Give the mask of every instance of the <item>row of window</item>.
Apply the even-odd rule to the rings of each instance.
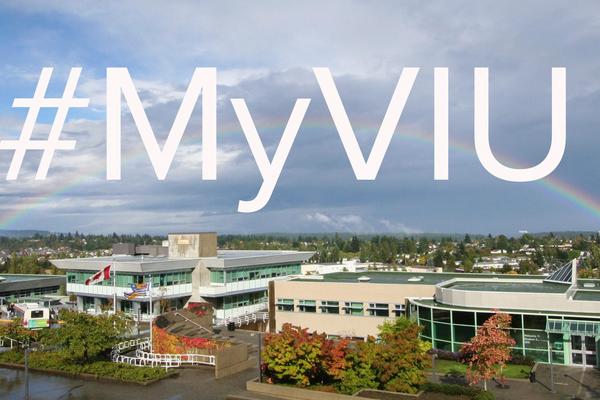
[[[286,265],[257,266],[232,270],[214,270],[210,271],[210,277],[211,283],[228,283],[251,280],[264,279],[299,274],[301,273],[301,268],[300,264],[290,264]]]
[[[252,305],[264,303],[266,308],[267,298],[267,291],[261,291],[259,292],[255,292],[237,295],[223,297],[217,306],[218,309],[221,304],[223,309],[227,310]]]
[[[23,298],[36,297],[40,297],[46,295],[58,295],[60,291],[60,286],[56,285],[58,286],[53,286],[22,290],[6,292],[0,292],[0,298],[2,298],[6,301],[13,302],[19,299]]]
[[[341,314],[359,316],[365,316],[365,305],[361,302],[356,302],[320,301],[320,305],[317,307],[317,300],[308,300],[302,299],[298,301],[296,306],[293,299],[277,299],[277,310],[292,312],[296,311],[310,313],[316,313],[318,307],[321,313],[332,314]],[[368,316],[388,317],[391,315],[400,316],[404,314],[404,304],[395,304],[391,314],[389,304],[381,303],[368,303],[366,310]]]
[[[459,351],[463,343],[468,342],[476,333],[477,326],[481,326],[493,314],[484,312],[449,310],[423,306],[410,305],[410,313],[422,327],[421,337],[433,344],[434,348],[451,351]],[[516,353],[533,358],[537,361],[549,362],[551,355],[553,363],[564,363],[564,356],[565,340],[562,334],[556,333],[546,333],[547,316],[543,315],[512,313],[511,317],[512,321],[509,333],[516,343],[512,350]],[[589,318],[565,317],[569,319],[580,320],[589,320]]]
[[[116,273],[116,286],[121,287],[128,287],[132,284],[148,282],[152,281],[152,287],[159,287],[183,284],[188,284],[192,282],[192,275],[191,271],[180,271],[176,272],[147,275],[138,274]],[[85,281],[98,271],[67,271],[67,283],[85,284]],[[96,285],[109,286],[113,286],[113,278],[109,279],[96,284]]]

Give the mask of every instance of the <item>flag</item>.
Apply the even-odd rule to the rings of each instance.
[[[130,284],[131,292],[125,292],[124,294],[127,298],[129,300],[139,297],[144,297],[148,295],[149,288],[149,284],[147,283],[139,283],[137,284]]]
[[[89,278],[85,280],[85,285],[90,285],[98,283],[110,279],[110,275],[111,265],[108,265]]]

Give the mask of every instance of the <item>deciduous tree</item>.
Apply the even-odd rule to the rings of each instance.
[[[464,355],[463,360],[467,365],[467,378],[471,384],[476,384],[483,379],[484,383],[484,389],[487,390],[487,380],[496,377],[502,379],[502,371],[507,362],[511,360],[511,347],[515,345],[515,341],[509,334],[508,330],[511,325],[511,316],[507,314],[496,312],[477,330],[477,334],[470,341],[462,346],[461,351]]]

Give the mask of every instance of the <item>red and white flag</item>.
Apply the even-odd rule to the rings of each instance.
[[[85,285],[90,285],[98,283],[110,279],[110,275],[111,265],[108,265],[100,270],[100,271],[93,275],[85,281]]]

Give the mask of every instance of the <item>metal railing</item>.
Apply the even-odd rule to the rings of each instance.
[[[150,352],[150,342],[149,338],[139,338],[118,343],[113,348],[111,355],[112,361],[136,366],[145,366],[171,368],[179,367],[183,364],[194,365],[210,365],[214,366],[216,363],[216,359],[214,355],[207,355],[191,353],[187,354],[168,354],[154,353]],[[135,348],[135,356],[125,355],[121,354],[122,351]]]
[[[217,320],[215,326],[226,326],[232,322],[238,327],[252,323],[261,322],[267,322],[269,317],[268,312],[258,312],[254,313],[248,314],[242,316],[234,317],[227,317]]]

